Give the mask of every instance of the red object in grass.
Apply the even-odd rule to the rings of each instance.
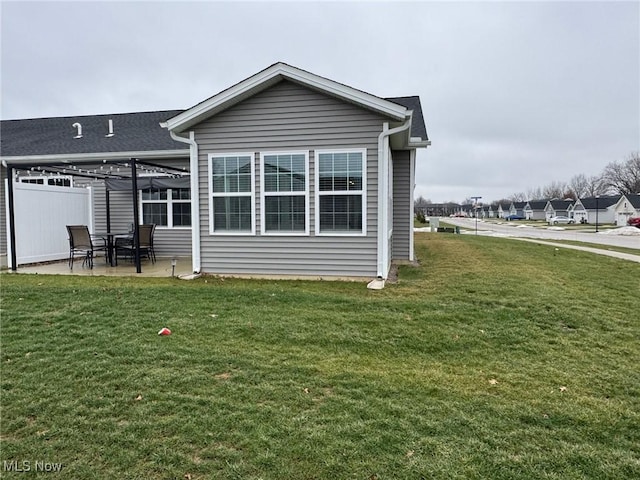
[[[166,336],[171,335],[171,330],[165,327],[158,332],[158,335]]]

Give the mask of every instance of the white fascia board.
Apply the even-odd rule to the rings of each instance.
[[[411,137],[408,146],[414,148],[425,148],[429,146],[431,146],[431,141],[427,140],[422,140],[422,138],[418,137]]]
[[[104,159],[106,160],[129,159],[129,158],[144,159],[189,158],[190,149],[182,150],[141,151],[91,153],[71,154],[30,155],[24,156],[12,156],[0,157],[1,161],[18,164],[23,163],[51,162],[70,163],[77,161],[94,160],[99,161]]]
[[[184,130],[204,119],[224,109],[228,105],[268,87],[283,78],[302,84],[314,89],[326,92],[328,94],[376,111],[395,119],[404,121],[408,113],[407,108],[367,93],[282,63],[278,63],[221,92],[165,122],[162,126],[177,132]]]

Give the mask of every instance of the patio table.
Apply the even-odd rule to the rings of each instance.
[[[132,233],[128,232],[100,232],[93,235],[102,238],[106,240],[107,244],[107,255],[108,263],[112,266],[116,266],[114,265],[115,259],[115,238],[132,238]]]

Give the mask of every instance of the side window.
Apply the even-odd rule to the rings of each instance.
[[[261,229],[263,234],[289,235],[291,234],[308,235],[308,210],[309,206],[308,191],[308,152],[285,152],[281,153],[261,153],[262,216]]]
[[[317,181],[316,196],[316,233],[320,235],[362,235],[366,233],[366,149],[354,150],[316,151],[316,177]]]
[[[210,217],[210,234],[255,234],[254,187],[254,153],[239,153],[237,154],[209,154],[209,195],[211,200]]]
[[[158,226],[170,228],[179,227],[191,227],[191,208],[190,189],[186,188],[167,189],[155,188],[141,190],[140,196],[141,200],[141,204],[142,222],[146,224],[155,224]]]

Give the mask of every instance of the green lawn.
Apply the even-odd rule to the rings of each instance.
[[[640,237],[638,240],[638,248],[632,248],[616,246],[612,246],[608,245],[595,243],[585,242],[570,240],[554,240],[556,239],[542,240],[544,241],[561,244],[565,244],[586,247],[594,248],[603,250],[614,251],[624,253],[628,253],[634,255],[640,255]]]
[[[367,291],[363,283],[280,281],[139,279],[2,274],[0,478],[30,478],[29,474],[8,471],[13,460],[34,470],[36,461],[64,464],[61,473],[47,473],[43,478],[112,479],[616,479],[640,478],[640,269],[637,264],[583,252],[483,236],[417,234],[416,247],[422,267],[401,267],[398,282],[380,291]],[[164,338],[156,334],[165,325],[174,333]]]

